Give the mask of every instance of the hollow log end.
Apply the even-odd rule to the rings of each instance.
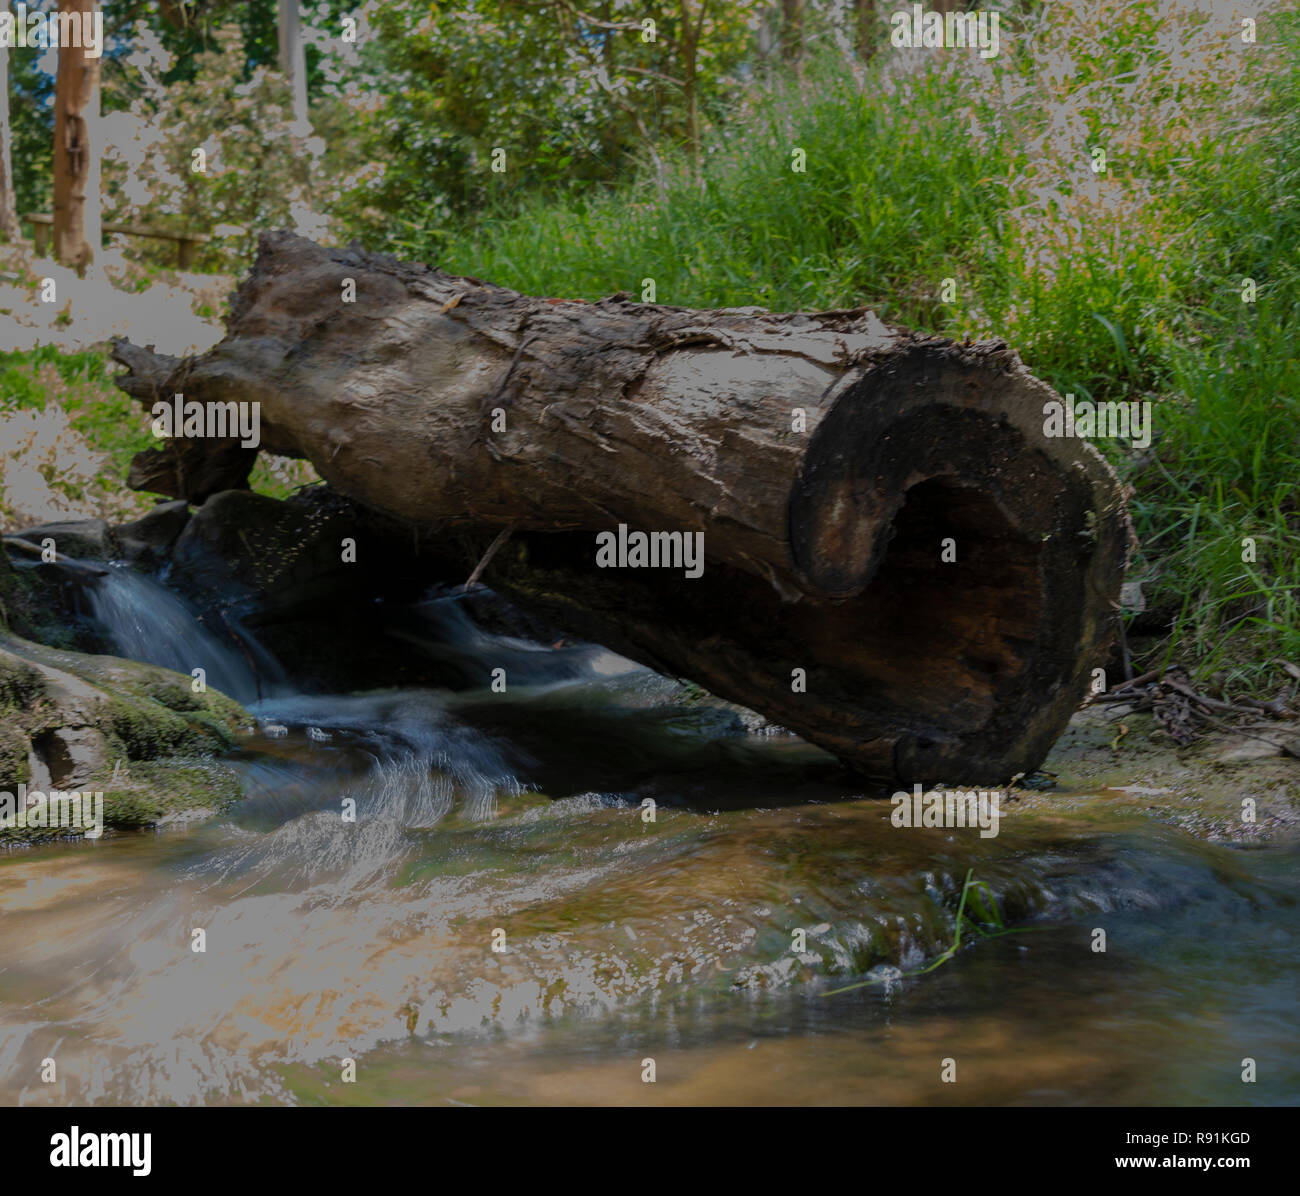
[[[888,732],[860,742],[836,732],[820,738],[848,763],[907,783],[954,779],[995,782],[1037,767],[1078,706],[1094,668],[1103,667],[1117,627],[1119,589],[1134,539],[1115,473],[1089,442],[1046,435],[1045,410],[1060,397],[1026,371],[1016,354],[998,342],[970,347],[919,337],[870,369],[845,392],[815,431],[790,500],[790,543],[795,562],[815,600],[824,601],[846,646],[840,666],[821,682],[846,704],[860,685],[877,711],[870,722]]]

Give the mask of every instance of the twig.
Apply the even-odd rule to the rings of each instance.
[[[1130,678],[1121,684],[1106,692],[1110,695],[1119,694],[1126,690],[1142,686],[1158,679],[1162,671],[1158,669],[1149,671],[1137,677]]]
[[[490,545],[464,585],[462,592],[467,591],[476,584],[489,563],[497,552],[505,543],[516,529],[519,521],[515,520],[501,531]]]

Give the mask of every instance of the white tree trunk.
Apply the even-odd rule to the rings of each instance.
[[[19,239],[20,233],[13,182],[11,151],[12,150],[8,90],[8,48],[0,48],[0,237],[13,241]]]
[[[297,0],[278,0],[279,65],[288,79],[290,85],[295,136],[306,139],[310,131],[308,116],[307,83],[305,56],[301,32],[301,23]]]

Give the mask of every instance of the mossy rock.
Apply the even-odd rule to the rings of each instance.
[[[0,778],[4,778],[0,786],[26,784],[30,779],[29,753],[31,740],[20,730],[6,721],[0,724]]]
[[[235,733],[226,720],[211,710],[201,708],[184,713],[178,713],[153,697],[127,697],[114,695],[108,699],[106,734],[110,742],[122,745],[121,755],[130,760],[154,760],[165,756],[186,755],[229,748],[235,743]],[[201,698],[211,695],[195,695]]]
[[[23,708],[32,706],[45,692],[45,685],[40,673],[27,662],[9,657],[0,658],[0,707]]]
[[[150,687],[148,696],[173,711],[180,712],[200,711],[207,709],[203,695],[193,692],[192,687],[181,683],[160,682]]]
[[[220,760],[197,758],[132,763],[114,775],[110,770],[94,779],[94,788],[103,790],[105,826],[123,829],[133,829],[154,826],[161,822],[182,818],[186,813],[223,812],[240,799],[242,792],[236,770]]]
[[[0,633],[0,774],[0,787],[12,790],[19,783],[30,784],[29,751],[51,741],[50,732],[94,728],[107,744],[106,763],[77,788],[104,792],[105,825],[124,828],[151,825],[183,809],[223,810],[239,798],[239,785],[233,769],[212,758],[230,748],[253,720],[239,704],[215,690],[194,693],[188,678],[159,667],[117,658],[66,652]],[[52,836],[39,828],[2,828],[0,839],[30,841]],[[57,772],[57,761],[41,759],[51,773],[50,787],[71,787]]]
[[[33,641],[63,649],[84,649],[93,646],[94,638],[89,629],[70,608],[64,575],[54,566],[16,566],[0,546],[0,632],[7,631]]]

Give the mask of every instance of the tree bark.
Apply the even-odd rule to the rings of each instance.
[[[854,0],[854,40],[858,55],[864,62],[870,60],[875,52],[879,35],[875,20],[875,0]]]
[[[702,146],[699,104],[698,51],[709,0],[698,0],[699,7],[698,20],[692,25],[692,11],[688,0],[679,0],[681,29],[678,41],[679,61],[685,109],[685,140],[689,160],[693,171],[698,171]]]
[[[19,239],[21,234],[18,218],[12,171],[11,142],[8,83],[8,47],[0,47],[0,238],[13,242]]]
[[[84,274],[101,247],[100,167],[98,149],[91,132],[99,116],[100,59],[87,54],[85,45],[59,47],[55,97],[53,210],[53,249],[56,260]],[[95,12],[98,0],[60,0],[59,13],[72,15],[79,31],[86,16]]]
[[[464,545],[462,578],[504,528],[513,533],[485,570],[484,580],[588,638],[759,711],[870,776],[898,783],[999,783],[1039,765],[1106,659],[1131,532],[1113,472],[1086,441],[1044,436],[1044,404],[1057,398],[1003,343],[960,344],[890,329],[865,310],[776,315],[753,309],[702,311],[635,303],[620,295],[595,303],[532,298],[477,280],[278,233],[264,235],[253,272],[234,297],[227,338],[207,354],[178,362],[118,341],[114,356],[131,368],[117,384],[148,405],[159,399],[260,402],[263,449],[310,460],[327,482],[370,508]],[[233,441],[180,440],[137,457],[132,485],[193,501],[244,482],[256,452]],[[703,533],[704,576],[688,579],[681,568],[598,568],[595,536],[623,525],[631,531]],[[356,303],[340,302],[346,279],[355,280]]]
[[[804,50],[804,0],[782,0],[782,17],[781,40],[782,57],[787,64],[797,65],[802,61]]]

